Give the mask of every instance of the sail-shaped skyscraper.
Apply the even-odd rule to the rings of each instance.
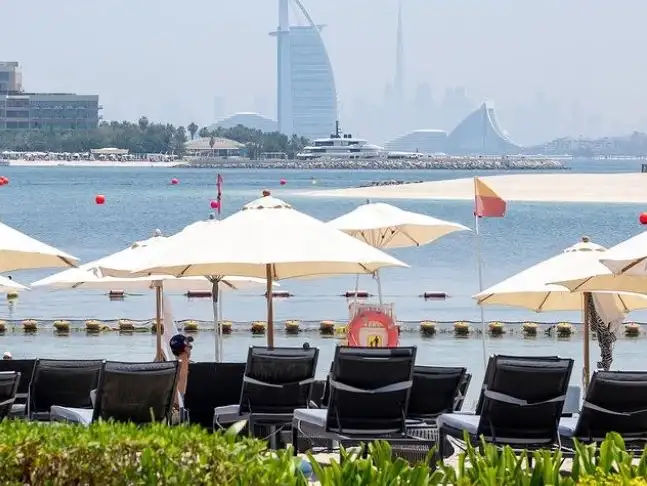
[[[279,19],[277,31],[270,34],[277,37],[277,115],[279,130],[288,136],[295,134],[311,139],[327,136],[334,132],[337,115],[337,97],[333,70],[321,34],[323,26],[315,24],[300,0],[279,0]],[[302,24],[291,25],[290,7],[296,13],[295,17],[303,19]]]

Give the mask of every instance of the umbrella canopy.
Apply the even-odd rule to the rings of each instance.
[[[612,291],[619,292],[633,292],[647,295],[647,232],[643,232],[610,248],[603,253],[598,255],[599,265],[584,267],[564,278],[560,278],[556,283],[566,287],[573,291],[584,292]]]
[[[41,242],[18,231],[4,224],[0,223],[0,272],[55,267],[74,267],[78,259],[53,247]]]
[[[2,276],[0,276],[0,292],[5,292],[18,291],[29,290],[29,288],[12,280],[12,279]]]
[[[587,240],[573,245],[554,257],[539,263],[481,292],[474,296],[479,305],[496,305],[520,307],[537,312],[560,311],[581,311],[583,307],[582,295],[578,293],[571,293],[569,289],[555,283],[564,280],[570,280],[570,276],[581,275],[582,269],[611,273],[599,260],[600,256],[604,255],[605,248]],[[647,308],[647,298],[638,295],[626,293],[612,293],[618,309],[625,313],[633,310]]]
[[[298,211],[282,200],[269,196],[265,196],[248,204],[240,211],[221,221],[207,221],[198,226],[192,225],[171,238],[148,258],[133,269],[137,275],[168,274],[180,277],[195,276],[235,275],[263,278],[268,275],[275,280],[322,275],[372,273],[383,267],[409,267],[406,264],[312,217]]]
[[[469,228],[457,223],[446,221],[422,214],[403,210],[395,206],[384,203],[368,203],[358,207],[352,211],[329,222],[328,224],[377,248],[386,249],[426,245],[452,232],[469,230]]]

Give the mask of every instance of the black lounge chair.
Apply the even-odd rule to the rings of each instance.
[[[246,363],[231,363],[197,362],[189,364],[189,369],[186,392],[184,398],[184,405],[188,413],[189,421],[194,424],[198,424],[207,429],[213,429],[214,409],[223,406],[238,402],[240,398]]]
[[[240,398],[238,404],[215,408],[214,413],[214,429],[244,419],[248,420],[250,433],[254,433],[255,425],[268,426],[272,429],[270,435],[273,443],[275,436],[275,427],[281,425],[290,424],[295,409],[308,407],[315,375],[318,356],[318,348],[280,348],[250,347]]]
[[[469,384],[470,376],[465,368],[459,367],[414,366],[413,381],[406,418],[431,423],[435,423],[436,418],[443,413],[450,413],[460,409]]]
[[[383,439],[398,445],[415,443],[419,446],[430,442],[408,434],[406,417],[413,380],[413,374],[416,351],[416,347],[379,348],[337,347],[332,372],[329,379],[330,399],[327,409],[313,409],[303,408],[294,411],[292,443],[299,444],[299,434],[309,437],[316,437],[347,444],[346,445]]]
[[[24,418],[26,415],[27,403],[29,392],[29,388],[36,360],[32,359],[13,359],[9,360],[0,360],[0,372],[7,372],[12,371],[20,373],[20,379],[14,403],[8,416],[18,418]]]
[[[104,360],[60,360],[38,359],[35,364],[32,378],[29,388],[28,411],[28,417],[33,420],[49,420],[51,406],[56,406],[92,409],[91,391],[97,388],[104,363]]]
[[[138,424],[170,420],[174,397],[177,393],[176,388],[178,365],[177,361],[163,362],[136,363],[106,362],[101,377],[96,393],[94,408],[90,409],[55,406],[51,406],[51,420],[72,422],[86,425],[98,420],[112,420],[120,422],[132,422]]]
[[[564,417],[560,420],[559,433],[561,444],[567,448],[573,448],[573,439],[586,443],[599,442],[603,440],[609,432],[615,432],[621,435],[629,449],[642,451],[647,444],[647,372],[617,371],[598,371],[593,376],[588,388],[579,416],[570,418]]]
[[[20,380],[21,374],[18,372],[8,371],[0,372],[0,421],[10,415],[15,399]]]
[[[480,437],[495,445],[509,445],[514,448],[534,449],[554,447],[557,443],[558,436],[557,429],[564,405],[573,364],[572,359],[538,359],[530,357],[524,359],[494,356],[485,380],[487,384],[482,391],[483,396],[479,414],[467,414],[459,413],[443,414],[437,419],[440,435],[439,440],[440,454],[444,456],[443,446],[445,437],[449,436],[462,441],[466,432],[470,441],[476,444]]]

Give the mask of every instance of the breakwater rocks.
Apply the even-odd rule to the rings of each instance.
[[[234,160],[222,159],[210,161],[188,161],[177,165],[177,167],[188,168],[265,169],[306,170],[331,169],[336,170],[432,170],[436,169],[453,170],[560,170],[567,169],[563,162],[554,159],[538,158],[512,157],[454,157],[444,156],[438,157],[391,159],[326,159],[304,160]]]

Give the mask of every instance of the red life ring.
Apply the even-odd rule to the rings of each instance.
[[[397,327],[393,319],[388,315],[382,312],[371,310],[367,310],[359,313],[353,318],[347,327],[347,331],[348,345],[356,347],[397,347],[399,343],[399,337]]]

